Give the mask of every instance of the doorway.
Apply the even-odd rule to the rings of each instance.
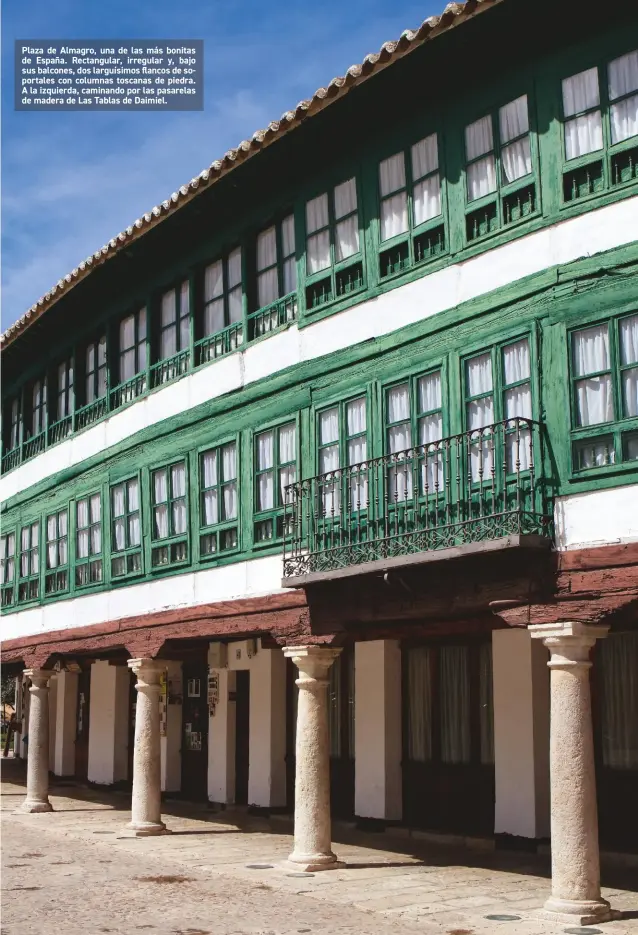
[[[75,769],[75,777],[82,780],[88,780],[89,728],[90,696],[91,674],[91,666],[80,671],[78,677],[78,689],[76,715]]]
[[[184,663],[183,669],[184,689],[182,712],[182,740],[181,767],[182,771],[181,786],[183,797],[193,801],[206,801],[208,796],[208,736],[209,718],[207,698],[208,680],[208,667],[206,663]]]
[[[242,805],[248,805],[249,755],[250,706],[250,672],[246,670],[237,670],[236,675],[236,734],[235,757],[235,804]]]

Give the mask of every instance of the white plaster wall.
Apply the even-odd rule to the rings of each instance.
[[[78,674],[62,670],[57,677],[57,702],[55,711],[56,725],[53,772],[59,776],[72,776],[75,772],[75,753],[77,701],[78,687]]]
[[[222,804],[233,804],[235,795],[235,726],[236,704],[228,698],[230,693],[235,691],[236,681],[235,671],[226,668],[215,670],[219,677],[219,700],[214,713],[209,719],[208,754],[208,797],[210,801]]]
[[[402,742],[401,715],[401,654],[399,642],[394,640],[376,640],[355,642],[355,812],[356,816],[399,821],[402,816],[402,785],[401,764]]]
[[[57,471],[105,451],[111,446],[148,426],[283,370],[300,362],[317,358],[396,330],[560,263],[565,263],[638,240],[638,196],[559,223],[390,291],[301,330],[294,326],[286,331],[213,363],[154,393],[88,430],[50,449],[4,476],[0,482],[0,499],[5,500]]]
[[[250,663],[249,759],[248,804],[265,807],[286,806],[286,700],[285,657],[280,649],[260,649]]]
[[[56,728],[57,712],[57,694],[58,684],[57,675],[53,675],[49,681],[49,692],[48,696],[49,708],[49,771],[54,771],[55,761]]]
[[[638,483],[606,490],[599,490],[557,498],[555,506],[555,523],[557,547],[562,550],[567,550],[611,544],[638,541]]]
[[[283,572],[283,557],[276,555],[151,581],[36,607],[3,616],[3,639],[8,639],[106,622],[136,615],[148,614],[165,610],[276,593],[286,593],[280,585]]]
[[[88,781],[107,785],[128,778],[128,763],[129,671],[126,667],[109,665],[108,661],[97,661],[92,664],[91,676],[88,767]]]
[[[181,787],[181,751],[182,729],[182,706],[177,704],[167,704],[166,736],[161,737],[161,785],[162,791],[171,792],[179,791]],[[167,677],[170,682],[174,693],[182,693],[182,663],[173,661],[166,661]]]
[[[495,832],[530,838],[546,837],[549,833],[549,671],[547,665],[547,652],[540,642],[532,639],[526,629],[495,630],[492,634],[495,774]]]

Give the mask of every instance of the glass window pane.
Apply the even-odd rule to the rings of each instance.
[[[404,232],[408,230],[407,195],[405,190],[385,199],[381,203],[381,240],[384,241]]]
[[[342,260],[359,252],[359,232],[358,219],[356,213],[345,220],[337,223],[335,234],[335,256],[337,262]]]
[[[309,237],[307,243],[307,270],[310,275],[330,266],[330,238],[328,229]]]
[[[418,400],[419,412],[423,413],[433,411],[441,408],[441,379],[440,370],[419,379],[418,384]]]
[[[471,359],[466,364],[466,376],[469,396],[476,396],[489,393],[493,387],[491,354],[485,353]]]
[[[576,387],[578,414],[578,424],[582,426],[593,425],[614,420],[611,374],[601,376],[588,378],[577,382]]]
[[[405,187],[406,183],[404,154],[400,152],[380,162],[379,167],[379,177],[380,193],[382,197],[386,196],[396,191]]]
[[[282,221],[281,229],[282,233],[282,244],[283,256],[286,257],[295,253],[295,237],[294,216],[291,214]]]
[[[162,296],[161,303],[161,323],[162,327],[165,327],[176,321],[176,299],[175,290],[171,289]]]
[[[503,350],[503,361],[505,385],[516,383],[529,378],[530,372],[529,344],[527,338],[507,346]]]
[[[608,64],[609,97],[612,101],[618,98],[626,95],[633,91],[638,90],[638,50],[634,50],[626,54],[613,60]]]
[[[415,181],[432,172],[438,169],[438,155],[437,134],[434,133],[414,144],[411,149],[412,171],[413,180]]]
[[[573,336],[573,362],[576,376],[582,376],[610,369],[609,342],[609,332],[607,324],[603,324],[575,332]]]
[[[468,161],[473,160],[493,150],[493,140],[492,121],[491,116],[488,115],[465,127],[465,136],[466,156]]]
[[[440,179],[438,173],[414,185],[413,195],[414,217],[414,225],[418,225],[428,220],[441,214],[441,206]]]
[[[610,110],[611,132],[612,143],[614,144],[638,135],[638,93],[632,96],[611,105]]]
[[[320,413],[319,422],[319,428],[320,444],[324,445],[338,440],[339,436],[339,425],[338,410],[336,407]]]
[[[328,225],[328,198],[327,193],[325,193],[307,202],[306,207],[306,225],[307,233],[310,234]]]
[[[335,187],[334,192],[335,218],[339,219],[357,210],[357,203],[356,180],[352,178]]]
[[[207,302],[216,297],[222,295],[223,291],[223,265],[221,259],[206,267],[204,274],[204,300]]]
[[[242,263],[241,248],[237,247],[229,254],[227,263],[228,277],[228,288],[231,289],[241,284],[242,280]]]
[[[589,69],[562,80],[563,110],[566,118],[599,105],[600,101],[598,79],[598,71],[595,66]]]
[[[497,186],[496,181],[496,176],[495,159],[492,154],[486,157],[470,164],[467,168],[467,190],[468,200],[472,201],[485,196],[495,191]]]
[[[565,127],[565,141],[566,159],[568,160],[600,150],[603,146],[602,123],[601,112],[597,110],[586,114],[582,115],[566,122]]]
[[[527,95],[522,96],[507,104],[499,109],[499,120],[500,138],[502,143],[506,143],[529,132],[529,125]]]
[[[628,318],[622,319],[619,324],[620,336],[621,363],[625,365],[634,363],[638,363],[638,314]]]
[[[270,431],[261,434],[257,436],[257,461],[259,470],[263,470],[271,468],[273,464],[274,436],[274,432]]]
[[[276,264],[277,260],[277,253],[276,230],[274,225],[258,235],[257,240],[257,270],[263,270]]]
[[[228,297],[228,310],[229,324],[233,324],[241,321],[243,316],[243,297],[241,285],[240,286],[230,290]]]

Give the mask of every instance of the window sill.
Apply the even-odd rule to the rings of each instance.
[[[638,189],[638,177],[615,185],[608,185],[601,191],[591,193],[570,201],[565,201],[562,197],[559,206],[559,212],[564,212],[571,209],[577,214],[579,207],[585,204],[589,205],[600,200],[603,205],[615,201],[618,195],[632,189],[633,187]],[[568,164],[565,164],[563,171],[566,171]]]
[[[638,461],[624,461],[617,463],[584,469],[577,471],[571,468],[568,478],[569,484],[574,484],[585,481],[590,481],[594,479],[626,475],[632,473],[636,474],[638,470]]]
[[[359,288],[350,292],[337,296],[329,301],[313,307],[305,309],[304,316],[312,316],[320,314],[328,310],[333,311],[339,304],[366,293],[368,291],[366,286],[364,285]]]
[[[460,251],[461,255],[460,260],[465,259],[464,255],[467,251],[478,247],[480,251],[486,243],[491,240],[499,237],[506,238],[509,233],[513,231],[518,231],[527,223],[538,221],[542,219],[542,210],[539,208],[529,214],[509,223],[500,226],[496,229],[470,240],[465,237],[464,248]]]

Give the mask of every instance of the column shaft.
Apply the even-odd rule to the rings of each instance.
[[[27,796],[20,810],[29,813],[49,812],[53,809],[48,799],[49,739],[49,680],[53,673],[42,669],[30,669],[24,673],[31,681],[28,725],[27,730]]]
[[[144,836],[165,833],[167,828],[161,820],[161,765],[159,705],[160,677],[164,667],[153,659],[131,659],[128,664],[137,676],[136,688],[137,694],[133,764],[132,817],[126,828],[136,836]]]

